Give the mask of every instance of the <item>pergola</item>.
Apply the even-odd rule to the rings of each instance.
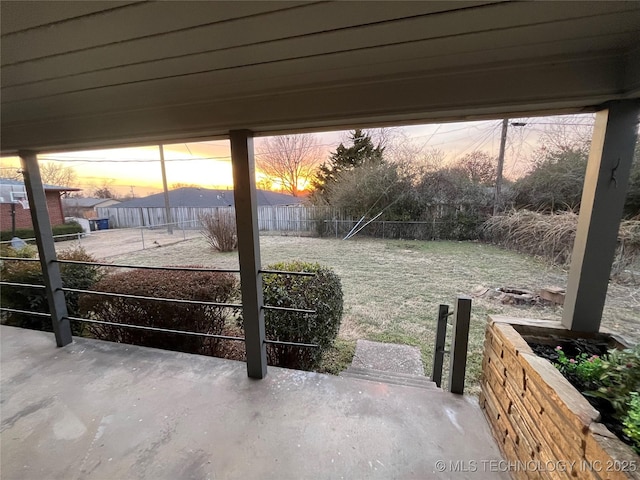
[[[253,136],[359,127],[597,111],[594,134],[562,321],[570,330],[591,332],[599,330],[635,144],[640,103],[640,2],[513,2],[491,1],[443,2],[283,2],[30,2],[2,1],[1,154],[21,155],[58,346],[71,342],[70,328],[37,161],[40,152],[229,138],[231,143],[248,369],[249,377],[262,378],[266,373],[260,256],[257,224],[253,148]]]

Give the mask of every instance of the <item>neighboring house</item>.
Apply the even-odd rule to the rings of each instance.
[[[89,219],[99,218],[96,209],[100,207],[109,207],[120,203],[120,201],[112,198],[82,198],[71,197],[67,198],[63,198],[62,203],[64,210],[65,216],[70,217],[77,217]]]
[[[219,209],[229,209],[235,206],[233,190],[219,190],[189,187],[168,191],[172,222],[178,223],[185,228],[199,228],[199,220],[201,214],[214,212]],[[109,218],[110,226],[118,228],[145,226],[157,226],[167,223],[164,193],[152,195],[127,201],[108,207],[99,207],[97,211],[100,218]],[[257,190],[257,202],[259,210],[271,210],[279,208],[294,207],[300,206],[304,200],[298,197],[264,190]]]
[[[24,182],[15,180],[5,179],[0,179],[0,230],[4,231],[12,229],[12,211],[15,211],[15,227],[19,229],[22,228],[32,228],[31,216],[25,188]],[[61,199],[61,194],[65,192],[79,191],[81,189],[67,187],[48,185],[44,185],[45,196],[50,219],[52,227],[64,223],[64,216]]]

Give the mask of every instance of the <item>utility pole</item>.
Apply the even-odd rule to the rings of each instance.
[[[501,140],[500,143],[498,161],[496,178],[495,189],[495,195],[494,204],[493,215],[497,215],[499,207],[500,198],[503,175],[504,159],[509,119],[504,118],[502,122]]]
[[[159,146],[160,157],[160,161],[162,176],[164,195],[165,208],[166,212],[167,227],[167,231],[169,234],[173,234],[173,227],[172,222],[170,205],[167,182],[165,164],[164,152],[162,143]]]

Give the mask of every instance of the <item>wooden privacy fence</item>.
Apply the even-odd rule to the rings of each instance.
[[[300,206],[259,206],[258,211],[258,222],[260,231],[271,231],[320,232],[325,220],[344,222],[351,220],[338,209],[330,207]],[[165,208],[159,207],[140,207],[130,208],[100,207],[96,211],[99,218],[108,218],[110,228],[159,227],[165,226],[168,222]],[[235,216],[234,207],[211,207],[207,208],[193,207],[171,207],[171,220],[179,229],[201,229],[201,224],[199,219],[201,215],[228,212]]]

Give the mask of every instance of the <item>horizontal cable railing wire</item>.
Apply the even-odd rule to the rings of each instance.
[[[38,258],[30,258],[12,257],[0,257],[0,261],[19,261],[34,262],[38,262],[41,260]]]
[[[192,267],[152,266],[116,264],[97,262],[89,262],[73,260],[65,260],[57,259],[55,262],[63,264],[70,264],[81,265],[96,266],[120,268],[137,269],[157,270],[180,271],[208,272],[221,273],[240,273],[239,269],[219,269],[199,267]]]
[[[305,347],[308,348],[319,348],[319,344],[311,344],[295,342],[290,342],[274,340],[269,340],[267,339],[263,341],[266,344],[280,345],[287,346]]]
[[[241,304],[236,304],[212,302],[195,300],[160,297],[154,297],[138,295],[124,294],[119,293],[69,288],[64,287],[60,290],[67,292],[90,294],[123,298],[128,298],[140,300],[159,301],[173,303],[189,304],[222,307],[238,309],[243,307]]]
[[[24,287],[42,289],[46,288],[46,286],[45,285],[35,284],[19,283],[13,282],[0,281],[0,285],[12,286],[19,287]]]
[[[4,307],[0,307],[0,311],[4,311],[12,313],[16,313],[29,315],[45,317],[50,317],[52,316],[48,313],[39,312],[23,310]]]
[[[181,334],[195,336],[221,339],[235,341],[245,341],[244,337],[238,337],[222,335],[188,331],[169,329],[131,324],[111,322],[68,316],[67,319],[73,321],[113,326],[117,327],[121,327],[165,333]]]

